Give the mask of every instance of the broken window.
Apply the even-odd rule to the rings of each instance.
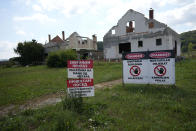
[[[160,38],[158,39],[156,39],[156,45],[158,46],[162,45],[162,39]]]
[[[112,30],[112,35],[116,34],[115,33],[115,29]]]
[[[127,23],[126,28],[126,32],[129,33],[130,32],[134,32],[135,28],[135,21],[130,21],[128,22]]]
[[[143,41],[138,41],[138,47],[143,47]]]
[[[87,39],[88,38],[84,37],[82,39],[82,44],[87,44]]]
[[[87,40],[84,40],[85,44],[87,44]]]
[[[128,52],[132,51],[131,50],[131,46],[130,45],[132,44],[128,43],[120,43],[119,46],[119,53]]]

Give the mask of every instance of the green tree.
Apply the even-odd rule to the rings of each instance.
[[[193,47],[193,44],[190,42],[188,45],[188,52],[189,56],[191,56]]]
[[[26,41],[22,43],[23,42],[18,43],[17,47],[16,48],[15,50],[14,48],[14,52],[20,56],[20,58],[19,62],[23,65],[27,65],[31,64],[36,65],[41,63],[44,59],[44,46],[43,48],[42,44],[36,42],[38,41],[34,40],[31,40],[33,41]]]
[[[103,51],[103,42],[102,41],[98,41],[97,44],[98,51]]]

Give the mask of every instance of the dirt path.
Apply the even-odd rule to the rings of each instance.
[[[66,94],[62,91],[60,91],[54,94],[45,95],[41,97],[37,98],[36,98],[32,100],[27,101],[25,104],[20,105],[16,105],[10,104],[12,105],[4,106],[0,107],[0,117],[10,114],[15,114],[17,112],[22,111],[28,109],[34,109],[41,108],[47,105],[53,105],[59,102],[61,102],[62,99],[61,98]],[[114,85],[122,83],[122,79],[117,79],[119,80],[110,81],[97,84],[95,84],[95,90],[97,89],[110,88]]]

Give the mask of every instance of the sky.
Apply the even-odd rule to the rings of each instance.
[[[82,36],[86,36],[92,38],[92,34],[96,34],[99,41],[102,41],[104,35],[112,26],[116,25],[119,19],[130,9],[137,11],[144,14],[148,18],[148,13],[150,8],[154,8],[154,18],[157,20],[166,24],[177,32],[180,33],[196,29],[196,0],[0,0],[0,59],[8,59],[17,56],[13,50],[17,46],[18,42],[30,41],[34,39],[43,44],[48,41],[48,34],[51,34],[52,38],[58,35],[62,38],[62,31],[65,31],[65,38],[67,38],[70,34],[74,32],[78,32]]]

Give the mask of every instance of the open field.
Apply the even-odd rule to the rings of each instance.
[[[65,90],[66,88],[67,71],[66,68],[48,68],[45,66],[35,66],[33,67],[29,67],[7,68],[0,68],[0,106],[8,104],[19,104],[27,100],[47,94],[54,93],[61,90]],[[121,68],[122,70],[122,65],[119,63],[107,63],[101,62],[97,63],[98,62],[94,63],[94,83],[98,83],[102,82],[107,81],[118,79],[122,77]]]
[[[192,59],[179,62],[176,65],[176,84],[177,88],[171,88],[167,86],[153,85],[137,85],[133,84],[127,85],[123,88],[122,85],[117,85],[112,88],[106,88],[96,91],[95,97],[89,98],[84,98],[83,101],[66,99],[55,106],[48,106],[44,108],[35,110],[28,110],[13,116],[13,115],[0,119],[0,127],[3,130],[70,130],[94,130],[96,127],[96,130],[142,130],[177,130],[175,131],[188,130],[192,131],[196,130],[196,59]]]

